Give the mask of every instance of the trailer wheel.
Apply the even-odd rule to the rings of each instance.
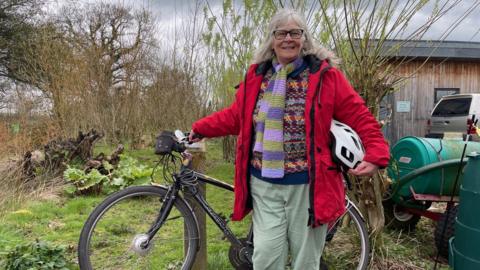
[[[437,223],[435,230],[434,235],[435,244],[440,255],[445,258],[448,258],[448,254],[449,240],[454,235],[455,229],[455,220],[458,210],[458,206],[454,205],[449,210],[444,212]],[[442,234],[443,230],[445,230],[443,235]],[[444,228],[445,225],[445,229]]]
[[[413,231],[416,225],[420,220],[420,216],[409,213],[405,211],[393,201],[389,199],[390,200],[383,201],[384,212],[385,220],[385,225],[389,228],[398,229],[396,230]]]

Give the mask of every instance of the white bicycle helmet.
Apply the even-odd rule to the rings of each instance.
[[[332,135],[332,153],[333,161],[339,164],[344,169],[351,169],[356,167],[358,163],[362,161],[365,154],[365,151],[361,141],[357,133],[349,126],[336,120],[332,120],[330,131]]]

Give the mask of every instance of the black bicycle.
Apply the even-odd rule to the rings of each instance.
[[[157,142],[156,152],[161,155],[160,162],[163,166],[164,178],[168,180],[168,185],[155,185],[130,187],[110,195],[90,214],[81,232],[78,249],[80,269],[190,269],[196,257],[200,241],[208,241],[199,238],[197,218],[186,198],[196,201],[223,233],[225,237],[230,243],[229,258],[233,269],[252,269],[253,237],[252,229],[246,236],[237,237],[227,225],[227,219],[213,210],[199,191],[198,183],[202,182],[226,190],[234,192],[233,186],[190,169],[191,155],[186,151],[188,143],[185,134],[177,131],[175,136],[171,133],[164,133]],[[322,260],[331,269],[354,269],[363,270],[367,268],[369,261],[370,249],[367,229],[363,218],[355,205],[346,197],[346,212],[335,223],[330,225]],[[175,164],[182,164],[179,166],[171,166]]]

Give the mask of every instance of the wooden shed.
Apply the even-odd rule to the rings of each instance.
[[[398,75],[405,76],[414,73],[416,74],[409,78],[393,93],[387,96],[384,100],[383,111],[391,113],[391,122],[383,128],[384,133],[391,143],[395,143],[399,139],[405,136],[425,136],[427,121],[436,102],[444,95],[462,93],[480,93],[480,42],[434,41],[413,41],[402,46],[396,55],[409,59],[399,70]],[[399,41],[387,41],[386,46],[395,46]]]

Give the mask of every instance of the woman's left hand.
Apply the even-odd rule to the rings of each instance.
[[[347,172],[349,173],[358,176],[371,176],[378,170],[378,166],[369,162],[365,161],[362,161],[355,169],[351,169]]]

